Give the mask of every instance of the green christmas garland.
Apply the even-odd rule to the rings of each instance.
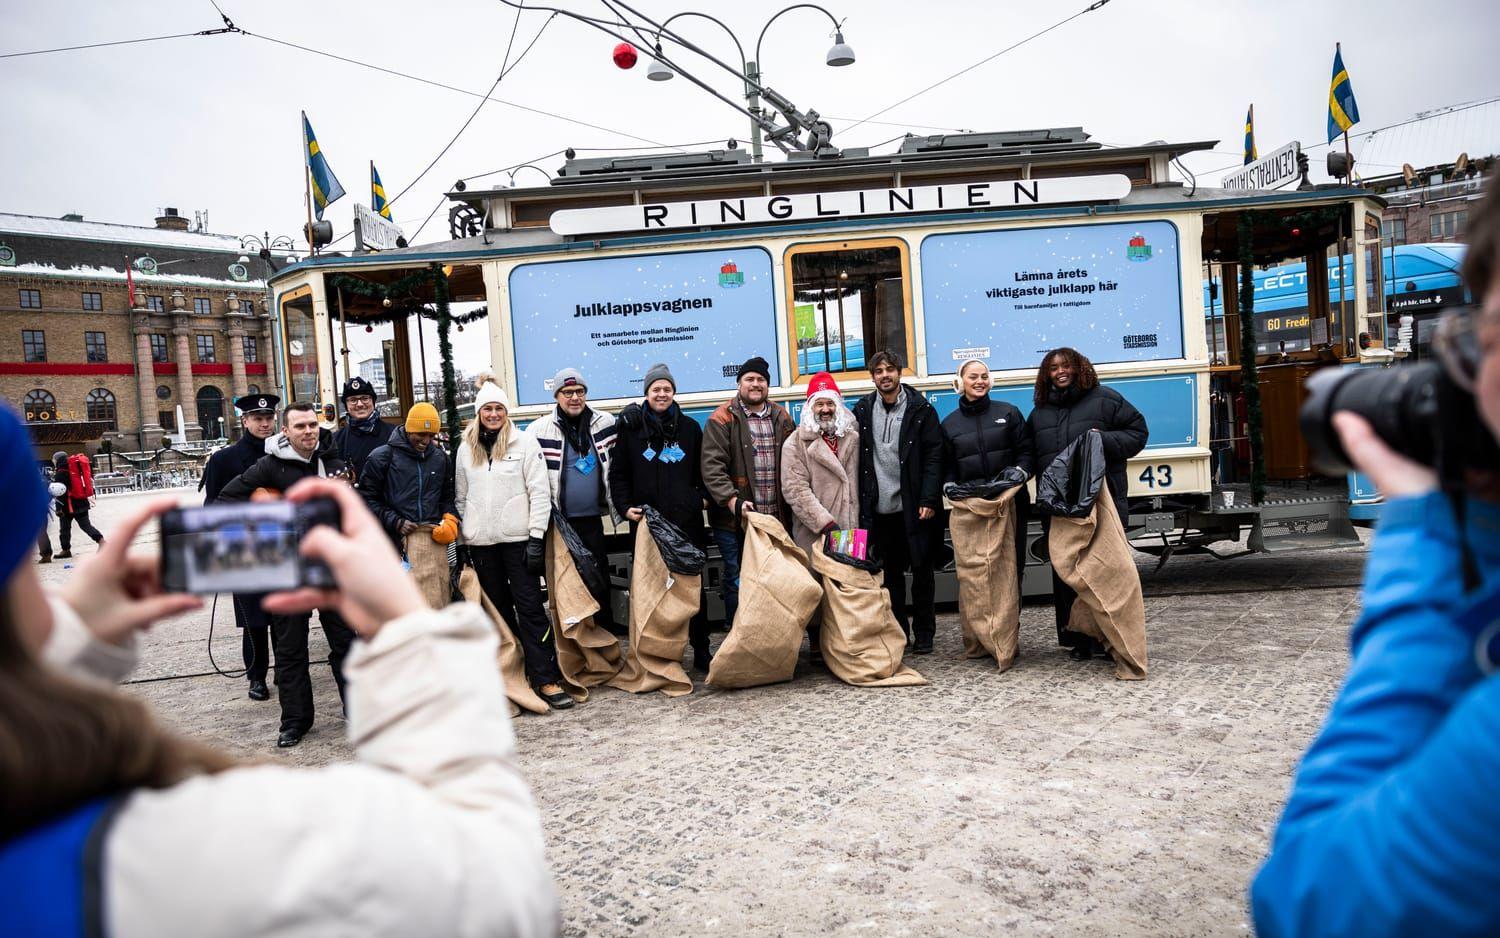
[[[450,335],[453,322],[450,311],[448,278],[439,264],[433,263],[430,269],[437,309],[437,325],[446,423],[449,431],[449,454],[455,457],[460,440],[460,420],[458,410],[456,376],[453,364],[453,352]]]

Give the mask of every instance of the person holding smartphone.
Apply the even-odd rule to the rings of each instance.
[[[555,935],[561,925],[537,810],[516,762],[515,743],[496,659],[497,635],[476,605],[462,603],[434,612],[403,572],[387,537],[353,490],[341,482],[310,477],[287,491],[291,501],[330,497],[342,511],[342,530],[318,526],[302,541],[301,552],[330,566],[337,590],[299,590],[270,596],[266,607],[282,616],[335,607],[359,636],[348,660],[353,761],[318,768],[241,763],[229,754],[163,728],[142,700],[112,687],[137,661],[137,634],[159,620],[201,606],[197,597],[162,593],[156,558],[128,554],[129,543],[151,518],[173,507],[174,497],[155,498],[133,511],[62,589],[46,593],[26,556],[45,517],[45,492],[30,460],[25,427],[17,414],[0,404],[0,488],[8,493],[11,523],[0,531],[0,879],[6,934],[220,935]]]

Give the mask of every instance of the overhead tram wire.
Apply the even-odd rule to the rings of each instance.
[[[1003,55],[1063,26],[1076,19],[1105,6],[1111,0],[1096,0],[1086,8],[1016,42],[993,54],[927,86],[892,104],[887,106],[852,124],[838,130],[838,134],[845,134],[857,127],[898,107]]]
[[[392,205],[425,177],[451,148],[472,123],[508,73],[519,65],[540,38],[555,17],[555,13],[545,21],[514,64],[510,64],[510,56],[521,18],[521,12],[517,11],[499,72],[493,83],[471,113],[448,142],[417,176],[390,200],[388,204]]]

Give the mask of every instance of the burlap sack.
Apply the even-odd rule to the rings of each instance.
[[[693,685],[681,663],[688,638],[689,620],[697,613],[701,596],[701,576],[674,574],[666,566],[646,523],[637,524],[631,575],[629,645],[624,666],[608,685],[634,694],[658,690],[670,698],[692,693]]]
[[[950,527],[958,585],[958,600],[965,658],[993,656],[1000,671],[1008,670],[1014,663],[1017,653],[1020,616],[1020,594],[1016,564],[1015,512],[1014,499],[1021,489],[1017,485],[994,499],[967,498],[952,501]]]
[[[1122,680],[1143,680],[1147,672],[1147,649],[1143,595],[1139,576],[1114,503],[1108,496],[1096,499],[1091,514],[1082,518],[1053,517],[1050,522],[1049,545],[1050,560],[1059,577],[1079,595],[1070,614],[1069,628],[1105,642],[1115,659],[1116,677]]]
[[[587,699],[587,689],[606,683],[620,671],[622,660],[618,639],[593,621],[600,606],[584,583],[561,536],[553,527],[546,536],[546,576],[548,587],[548,608],[553,626],[558,665],[563,676],[565,689],[580,702]]]
[[[746,532],[740,567],[739,603],[733,627],[713,658],[707,682],[719,688],[745,688],[792,680],[806,626],[817,608],[823,591],[807,569],[807,555],[796,545],[784,526],[774,516],[750,511],[743,516]]]
[[[459,582],[460,593],[466,601],[479,604],[493,624],[499,635],[497,658],[508,698],[511,704],[512,716],[518,715],[522,709],[541,714],[550,712],[550,706],[537,695],[526,677],[523,651],[503,617],[482,590],[476,572],[470,567],[465,567],[460,575]]]
[[[821,537],[815,540],[811,560],[811,569],[821,578],[823,593],[821,604],[821,651],[831,672],[850,685],[878,687],[926,685],[926,678],[902,663],[906,638],[893,613],[889,595],[883,587],[883,575],[840,562],[826,556]]]
[[[410,567],[410,574],[427,602],[433,609],[442,609],[451,602],[451,584],[446,545],[436,543],[431,539],[432,525],[422,525],[405,537],[405,554]]]

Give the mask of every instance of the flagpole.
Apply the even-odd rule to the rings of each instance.
[[[342,287],[336,289],[336,302],[341,334],[341,351],[346,382],[351,376],[349,358],[349,352],[346,321],[342,299]]]
[[[306,129],[308,127],[304,110],[301,114],[302,122],[302,128],[299,132],[302,140],[302,153],[304,165],[305,204],[307,223],[306,234],[310,256],[315,256],[317,252],[314,242],[311,191],[311,171],[308,139]]]

